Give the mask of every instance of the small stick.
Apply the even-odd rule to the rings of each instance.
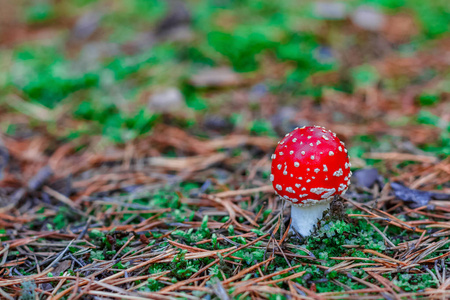
[[[385,234],[380,230],[366,218],[366,221],[378,232],[391,247],[395,247],[395,244],[387,238]]]
[[[68,250],[70,246],[71,246],[74,241],[73,239],[72,241],[70,241],[68,245],[66,247],[57,257],[44,271],[44,272],[50,269],[51,268],[61,260],[64,255]]]
[[[248,247],[254,244],[270,235],[270,233],[265,234],[265,235],[258,238],[253,241],[234,250],[222,256],[225,258],[238,251]],[[212,266],[220,261],[220,259],[217,259],[215,260],[198,271],[190,277],[191,279],[194,278],[211,267]]]

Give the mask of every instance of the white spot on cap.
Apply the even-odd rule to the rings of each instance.
[[[296,142],[297,140],[297,138],[295,138],[291,141]]]
[[[313,172],[317,173],[321,170],[318,168],[317,168],[313,170],[315,171]]]
[[[334,154],[334,152],[333,151],[329,151],[329,156],[333,156]]]
[[[342,148],[343,147],[339,146],[338,149],[341,153],[342,152]]]
[[[282,190],[282,186],[278,184],[276,185],[276,189],[281,191]]]
[[[307,194],[302,194],[298,196],[300,197],[298,198],[303,198],[309,195]]]
[[[299,162],[294,162],[294,166],[297,167],[301,166],[300,165]]]
[[[295,184],[296,189],[297,188],[300,188],[301,186],[301,184]]]
[[[347,149],[344,149],[344,152],[347,153],[348,152]]]
[[[315,145],[312,143],[308,144],[312,147]]]
[[[270,181],[274,181],[274,175],[272,174],[270,174]]]
[[[311,136],[306,137],[309,139],[310,139],[313,137]]]
[[[295,191],[291,188],[293,187],[288,187],[287,186],[286,191],[291,193],[295,193]]]
[[[310,160],[315,160],[313,159],[315,158],[313,154],[310,158],[312,159]]]
[[[343,171],[340,167],[339,170],[335,171],[333,174],[333,176],[339,177],[343,175]]]
[[[329,138],[324,135],[322,135],[322,138],[326,140],[329,140]]]
[[[326,177],[325,180],[328,181],[328,177]]]
[[[327,188],[311,188],[310,191],[311,192],[316,194],[319,195],[323,193],[324,193],[321,197],[322,199],[326,199],[330,197],[332,194],[336,192],[336,189],[334,188],[329,189]]]
[[[298,177],[299,180],[302,180],[302,177]]]
[[[293,174],[289,175],[292,177],[293,177]]]
[[[301,151],[301,154],[304,155],[305,155],[305,151]]]
[[[276,155],[274,154],[272,154],[271,159],[275,159],[276,157]]]
[[[288,132],[285,136],[285,137],[289,136],[289,134]]]
[[[278,164],[277,167],[280,171],[282,166],[281,164]]]
[[[292,155],[294,152],[292,149],[289,153]]]
[[[279,155],[283,155],[284,153],[280,151],[279,154]]]
[[[314,175],[313,177],[312,175],[312,179],[315,179]]]
[[[347,186],[346,185],[341,183],[338,189],[338,191],[342,191],[346,189]]]
[[[324,163],[323,167],[323,171],[326,172],[328,171],[328,169],[326,165]]]
[[[316,143],[316,145],[320,145],[322,143],[318,140]]]
[[[310,170],[310,168],[305,169],[309,172]]]
[[[303,186],[302,191],[305,191],[307,189],[304,187]]]
[[[347,161],[345,164],[345,168],[347,169],[349,167]]]
[[[307,183],[311,182],[311,179],[309,179],[306,181]]]
[[[287,175],[288,174],[286,170],[284,170],[283,173],[283,175]]]
[[[344,177],[344,180],[347,181],[348,181],[348,177]]]

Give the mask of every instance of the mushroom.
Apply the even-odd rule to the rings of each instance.
[[[289,133],[279,142],[273,155],[270,179],[277,194],[284,199],[292,203],[291,216],[293,229],[304,237],[311,234],[317,221],[322,218],[323,212],[330,208],[330,203],[334,196],[344,194],[348,188],[351,174],[349,158],[344,143],[331,131],[319,126],[309,126],[296,129]]]

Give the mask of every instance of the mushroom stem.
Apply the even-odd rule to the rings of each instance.
[[[330,205],[330,201],[321,201],[314,205],[308,206],[302,206],[292,205],[291,210],[291,217],[292,221],[291,226],[300,234],[305,237],[310,235],[314,229],[314,227],[319,219],[322,219],[323,213],[325,210],[329,209]]]

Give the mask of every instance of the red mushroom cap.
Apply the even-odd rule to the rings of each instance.
[[[298,128],[287,134],[279,143],[272,157],[272,165],[270,179],[277,194],[283,198],[292,202],[294,205],[303,206],[313,205],[320,201],[331,201],[334,195],[339,195],[344,194],[350,183],[350,178],[351,174],[348,154],[343,142],[338,139],[335,133],[318,126],[310,126],[306,127]]]

